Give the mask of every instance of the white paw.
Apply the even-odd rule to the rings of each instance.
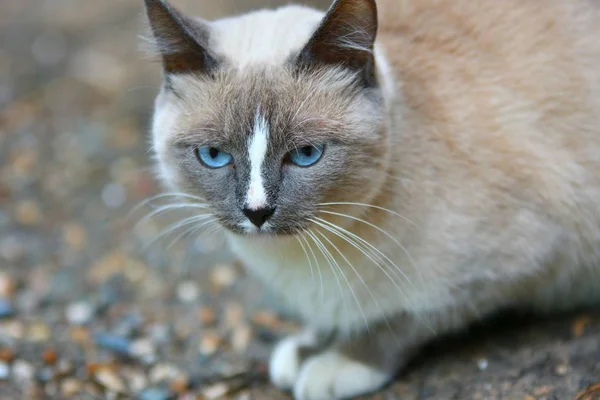
[[[380,389],[388,380],[388,376],[380,371],[368,366],[349,359],[335,352],[330,351],[309,359],[302,367],[300,374],[294,388],[294,396],[296,400],[335,400],[354,397]]]
[[[308,347],[316,345],[316,338],[312,331],[306,331],[298,335],[289,337],[280,342],[275,348],[272,354],[269,364],[269,374],[271,382],[280,389],[288,390],[293,388],[299,373],[301,361],[299,354],[299,348],[304,346]]]

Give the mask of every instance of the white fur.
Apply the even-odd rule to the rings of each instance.
[[[177,175],[172,169],[173,166],[161,159],[167,153],[167,137],[173,130],[174,125],[180,110],[173,102],[165,101],[162,93],[157,98],[155,106],[155,111],[152,130],[153,138],[153,149],[154,153],[159,160],[157,164],[158,169],[157,173],[160,177],[162,181],[168,184],[175,184]]]
[[[303,365],[298,379],[294,387],[294,396],[296,400],[327,400],[353,397],[359,394],[375,391],[381,387],[388,381],[389,377],[368,366],[349,359],[334,351],[328,351],[310,359]]]
[[[253,133],[248,142],[248,150],[250,165],[250,179],[246,203],[246,207],[253,210],[259,209],[267,206],[267,197],[264,185],[262,173],[262,168],[268,148],[269,132],[269,124],[261,114],[257,112],[254,123]]]
[[[298,352],[300,346],[313,346],[317,344],[313,331],[306,331],[298,335],[288,337],[279,343],[273,351],[269,364],[269,375],[272,383],[281,389],[287,390],[293,388],[298,378],[301,361]]]
[[[240,16],[224,19],[212,23],[214,41],[211,45],[215,52],[229,60],[233,60],[237,68],[241,70],[253,65],[266,65],[279,66],[283,64],[292,52],[298,51],[306,44],[323,17],[324,13],[304,6],[291,5],[272,10],[261,10]]]

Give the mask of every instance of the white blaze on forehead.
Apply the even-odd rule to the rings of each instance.
[[[246,203],[246,207],[253,210],[265,207],[267,206],[267,197],[264,185],[262,173],[262,168],[267,151],[268,146],[269,130],[268,122],[265,119],[258,111],[254,123],[253,131],[248,143],[248,148],[250,167],[250,179]]]

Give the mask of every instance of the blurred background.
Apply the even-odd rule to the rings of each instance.
[[[173,229],[178,218],[170,213],[152,216],[161,199],[139,206],[159,192],[148,161],[148,125],[160,76],[160,66],[140,52],[138,34],[144,29],[143,0],[1,0],[0,5],[0,399],[50,398],[63,399],[141,398],[145,400],[219,398],[248,399],[287,399],[286,395],[270,388],[263,377],[269,349],[277,339],[298,328],[277,306],[277,301],[244,274],[239,262],[229,257],[218,234],[187,236],[185,229]],[[498,323],[449,344],[436,345],[397,383],[376,399],[568,399],[600,379],[600,354],[597,316],[584,313],[545,321],[519,320],[515,329],[500,329]],[[284,0],[172,0],[182,10],[211,19],[256,8],[283,4]],[[303,1],[326,9],[328,0]]]

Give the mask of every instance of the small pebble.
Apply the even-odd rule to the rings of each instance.
[[[129,352],[132,356],[142,360],[148,364],[154,363],[156,359],[155,348],[153,343],[150,339],[146,338],[134,340],[131,344]]]
[[[13,236],[10,236],[0,241],[0,256],[10,262],[16,263],[23,259],[27,254],[27,249],[24,241],[17,237]]]
[[[544,396],[550,394],[553,390],[553,386],[551,385],[543,385],[545,386],[541,386],[534,388],[533,393],[534,396]]]
[[[0,348],[0,362],[10,363],[14,360],[15,356],[15,354],[13,350],[8,348]]]
[[[251,400],[252,398],[250,394],[251,393],[244,392],[246,393],[241,393],[241,394],[237,396],[236,400]]]
[[[42,213],[38,203],[32,200],[27,200],[19,203],[16,210],[16,219],[20,224],[28,226],[32,226],[37,224],[41,221],[42,217]]]
[[[94,375],[95,380],[101,385],[108,389],[117,393],[126,393],[126,387],[124,382],[112,369],[108,368],[100,368]]]
[[[586,328],[592,321],[590,317],[586,315],[578,318],[573,322],[572,329],[572,334],[574,338],[578,338],[582,337],[585,333]]]
[[[7,298],[1,297],[0,298],[0,319],[11,317],[14,313],[14,311],[13,307],[11,303]]]
[[[134,393],[139,393],[148,386],[148,380],[145,375],[141,372],[136,371],[132,371],[126,375],[126,378],[130,388]]]
[[[484,369],[485,371],[488,367],[488,360],[486,359],[479,359],[477,362],[478,368],[483,371]]]
[[[25,328],[22,322],[14,320],[10,320],[0,326],[0,336],[3,336],[14,339],[20,339],[24,336],[25,332]]]
[[[63,239],[68,247],[76,250],[80,250],[84,248],[87,242],[87,233],[84,227],[77,223],[68,223],[63,229]]]
[[[122,355],[130,355],[130,341],[126,338],[119,336],[111,334],[104,333],[94,334],[94,342],[100,347],[104,348]]]
[[[50,338],[52,333],[50,328],[45,324],[41,322],[37,322],[32,324],[29,328],[27,332],[27,338],[31,341],[37,343],[45,342]]]
[[[130,312],[120,319],[116,326],[112,331],[115,334],[120,336],[129,337],[136,335],[137,331],[141,326],[143,321],[141,316],[135,312]]]
[[[179,284],[177,288],[177,296],[179,300],[183,303],[193,303],[198,299],[200,292],[198,285],[194,282],[190,281],[186,281]]]
[[[244,317],[244,311],[242,306],[238,303],[234,302],[231,302],[226,305],[225,310],[225,325],[229,328],[233,328],[241,324]]]
[[[5,380],[9,378],[10,373],[10,369],[8,364],[4,362],[0,361],[0,380]]]
[[[248,348],[249,345],[252,338],[252,332],[251,328],[247,325],[242,325],[235,328],[232,335],[231,343],[233,350],[239,354],[244,354]]]
[[[200,310],[199,314],[200,320],[202,323],[204,327],[211,326],[215,323],[216,319],[216,315],[215,310],[209,307],[204,307]]]
[[[186,393],[189,388],[189,378],[185,375],[179,375],[175,377],[174,377],[170,384],[170,388],[173,392],[181,395]]]
[[[74,370],[72,362],[68,360],[63,359],[58,361],[57,365],[55,367],[56,373],[58,377],[65,377],[70,375],[73,371]]]
[[[170,380],[174,378],[179,375],[178,369],[172,365],[168,364],[158,364],[150,370],[149,374],[149,378],[151,382],[155,384]]]
[[[224,397],[227,393],[229,391],[229,387],[225,384],[223,383],[219,383],[204,389],[202,393],[205,398],[209,400],[216,399],[220,399]]]
[[[121,207],[125,204],[127,196],[126,190],[124,186],[118,183],[112,183],[105,186],[103,190],[101,195],[103,200],[107,207],[113,209],[117,209]]]
[[[568,366],[565,364],[561,364],[556,367],[555,370],[556,375],[561,376],[565,376],[568,372]]]
[[[90,321],[94,314],[94,310],[91,304],[87,302],[76,302],[68,305],[66,309],[66,317],[68,321],[72,324],[77,325],[84,325]]]
[[[30,381],[34,378],[35,370],[33,366],[27,362],[22,360],[18,360],[13,363],[13,367],[12,371],[14,376],[17,381],[21,382],[25,382]]]
[[[258,311],[253,317],[253,322],[259,325],[263,326],[267,328],[276,330],[279,325],[280,327],[281,322],[277,315],[270,311]]]
[[[141,392],[139,396],[139,400],[167,400],[171,398],[171,393],[165,389],[150,388],[145,390]]]
[[[69,331],[70,335],[70,339],[77,343],[82,344],[86,344],[90,342],[90,334],[89,330],[83,327],[79,326],[73,326],[75,327],[71,327]]]
[[[0,272],[0,298],[10,298],[14,294],[16,286],[15,282],[9,274],[2,272]]]
[[[33,314],[37,311],[40,304],[40,298],[38,294],[31,290],[26,289],[20,291],[16,297],[15,303],[19,313],[22,314]]]
[[[230,286],[234,283],[237,278],[237,274],[235,270],[232,266],[228,265],[217,265],[212,271],[210,280],[213,285],[219,289],[225,288]]]
[[[57,361],[58,357],[56,352],[54,349],[48,348],[43,351],[42,355],[42,359],[45,364],[50,365],[54,365]]]
[[[153,341],[158,344],[167,343],[170,341],[171,335],[171,328],[169,325],[161,324],[155,324],[150,327],[149,330],[150,335]]]
[[[42,383],[46,383],[54,379],[55,375],[54,370],[50,367],[44,367],[36,371],[35,376],[35,377],[37,381]]]
[[[66,398],[70,398],[80,393],[82,389],[82,383],[76,379],[72,378],[65,378],[61,383],[61,392]]]
[[[221,338],[215,333],[208,331],[203,334],[201,339],[199,349],[201,354],[205,356],[210,356],[217,352],[221,343]]]

